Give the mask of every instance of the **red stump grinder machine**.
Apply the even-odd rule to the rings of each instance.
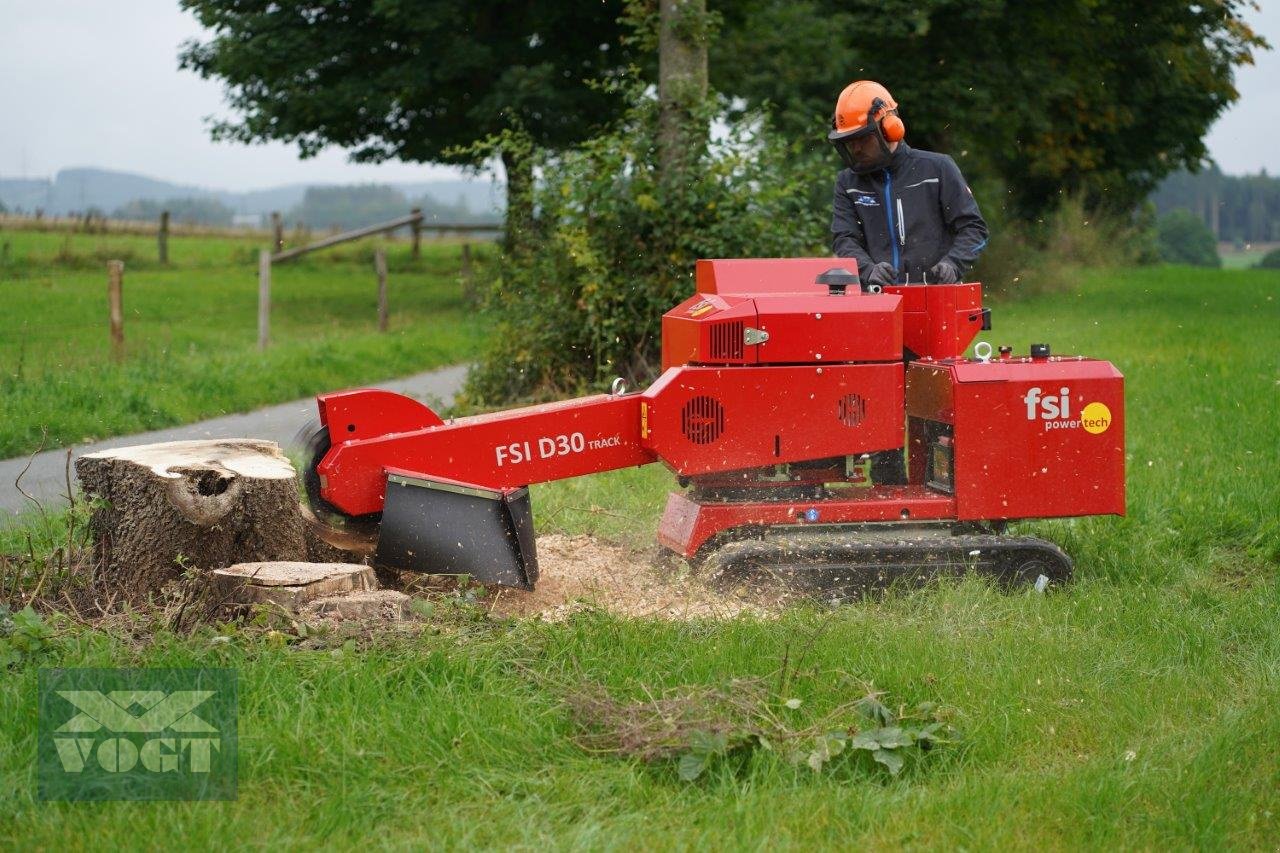
[[[661,546],[696,563],[711,558],[721,571],[763,572],[827,592],[976,569],[1009,581],[1064,581],[1073,565],[1062,549],[1044,539],[1003,534],[1008,520],[1124,513],[1124,378],[1110,362],[1053,354],[1040,343],[1023,356],[979,342],[971,359],[963,355],[979,331],[991,327],[978,284],[863,286],[847,258],[699,260],[695,295],[665,314],[662,323],[663,374],[646,390],[629,394],[618,380],[611,393],[446,421],[420,402],[382,390],[349,390],[318,397],[322,428],[311,440],[304,480],[309,501],[319,519],[375,540],[377,565],[437,574],[465,574],[484,582],[531,589],[539,577],[528,485],[662,461],[681,487],[670,493],[657,537]],[[906,457],[905,471],[885,482],[871,482],[871,459],[887,450]]]

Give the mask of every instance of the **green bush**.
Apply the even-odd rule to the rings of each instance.
[[[1167,262],[1207,267],[1221,267],[1221,260],[1217,251],[1216,238],[1199,217],[1186,210],[1179,209],[1171,212],[1160,218],[1158,225],[1158,242],[1161,259]]]
[[[836,166],[827,159],[803,154],[800,145],[779,138],[759,113],[731,121],[723,134],[717,133],[689,169],[687,181],[663,182],[658,175],[657,105],[651,94],[637,87],[627,94],[631,105],[619,125],[574,150],[557,156],[526,149],[537,162],[533,231],[503,258],[484,301],[496,330],[479,365],[470,375],[465,403],[484,406],[520,399],[543,399],[603,386],[617,375],[638,386],[654,378],[660,369],[661,315],[693,292],[695,261],[700,258],[828,255],[829,207],[813,205],[810,190],[817,172],[829,180]],[[522,143],[514,133],[489,143],[506,147]],[[713,109],[706,105],[703,119],[709,123]]]
[[[1028,295],[1071,289],[1079,279],[1079,271],[1086,267],[1115,267],[1154,263],[1160,260],[1157,244],[1154,207],[1148,203],[1129,216],[1101,211],[1090,211],[1081,196],[1066,196],[1047,217],[1032,223],[1005,220],[998,209],[987,213],[991,235],[990,243],[970,276],[973,280],[982,281],[987,291],[1015,295]]]
[[[1256,267],[1266,269],[1280,269],[1280,248],[1270,250],[1258,263]]]

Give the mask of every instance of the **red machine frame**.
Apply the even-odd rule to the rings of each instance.
[[[672,492],[657,538],[664,546],[691,558],[731,531],[765,527],[862,524],[876,522],[997,520],[1124,513],[1123,376],[1109,363],[1077,357],[966,359],[961,355],[989,320],[978,284],[895,286],[873,294],[858,286],[855,269],[829,275],[852,261],[811,258],[698,261],[696,294],[663,316],[663,375],[644,392],[603,395],[445,421],[421,403],[384,391],[360,390],[323,395],[318,402],[331,447],[316,467],[324,500],[351,517],[379,513],[385,499],[388,471],[407,472],[420,479],[505,493],[536,483],[661,461],[687,484],[741,489],[731,498]],[[896,486],[869,486],[861,459],[907,445],[909,483]],[[810,501],[794,497],[795,485],[825,486]]]

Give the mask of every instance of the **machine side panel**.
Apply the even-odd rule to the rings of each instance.
[[[758,346],[745,344],[745,329],[757,326],[757,313],[753,301],[746,296],[694,295],[664,315],[662,321],[662,369],[700,362],[735,364],[756,363]]]
[[[694,475],[897,448],[903,446],[903,368],[900,362],[881,364],[811,366],[695,367],[669,370],[643,395],[647,398],[642,417],[648,432],[646,444],[679,475]]]
[[[919,486],[879,486],[865,491],[856,491],[845,496],[810,502],[800,501],[737,502],[701,503],[681,492],[670,492],[658,533],[658,543],[688,558],[694,557],[700,549],[717,535],[734,529],[751,528],[821,528],[828,525],[886,522],[946,520],[954,517],[955,503],[951,497]]]
[[[899,297],[885,294],[865,294],[855,291],[838,296],[824,295],[814,296],[762,295],[755,298],[759,328],[768,334],[768,340],[760,345],[758,358],[761,363],[819,364],[837,362],[868,362],[900,360],[902,351],[902,315]]]
[[[1125,513],[1124,467],[1125,463],[1123,378],[1110,363],[1089,360],[1035,361],[985,363],[962,362],[953,365],[955,413],[954,422],[954,484],[958,517],[963,520],[1086,516]]]
[[[982,327],[981,285],[977,283],[940,285],[907,285],[887,287],[884,292],[899,295],[904,299],[903,346],[919,357],[941,359],[961,356]]]
[[[954,418],[954,382],[951,370],[946,366],[934,364],[922,364],[917,362],[910,365],[906,373],[906,410],[908,417],[918,418],[945,423],[952,423]]]

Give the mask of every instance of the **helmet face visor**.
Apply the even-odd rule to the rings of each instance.
[[[859,174],[877,171],[887,166],[891,155],[891,150],[879,130],[878,122],[872,122],[867,126],[851,134],[831,134],[829,138],[839,154],[844,165]]]

